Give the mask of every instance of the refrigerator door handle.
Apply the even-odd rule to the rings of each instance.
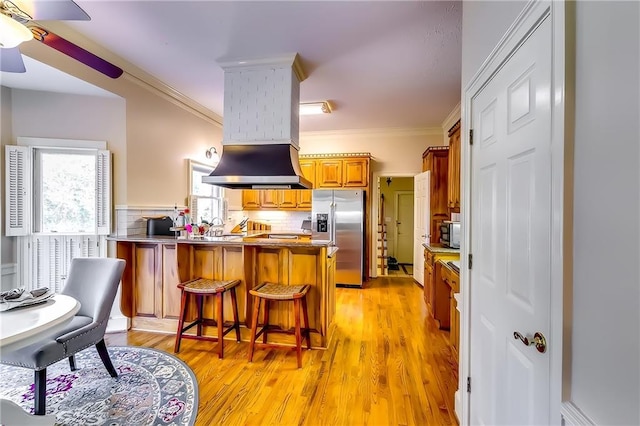
[[[336,236],[337,238],[336,230],[337,226],[336,225],[336,204],[332,202],[331,207],[331,217],[330,221],[331,225],[331,232],[330,236],[332,243],[332,245],[336,246]]]

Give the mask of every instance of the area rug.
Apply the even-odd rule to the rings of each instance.
[[[56,425],[190,425],[195,423],[198,405],[198,384],[193,372],[185,363],[172,355],[155,349],[138,347],[108,347],[109,354],[118,374],[118,378],[112,378],[106,370],[96,350],[92,347],[76,354],[77,371],[71,372],[67,358],[47,368],[47,385],[46,414],[56,415]],[[28,412],[33,413],[34,399],[34,370],[2,365],[0,369],[0,398],[6,398],[16,403]]]

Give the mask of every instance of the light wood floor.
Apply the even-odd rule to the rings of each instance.
[[[253,363],[247,363],[248,342],[225,341],[225,357],[221,361],[210,350],[215,343],[183,340],[179,357],[191,367],[198,379],[200,402],[196,425],[437,425],[458,424],[448,401],[455,390],[457,379],[447,341],[448,334],[437,329],[432,319],[427,318],[421,289],[409,278],[385,277],[371,281],[365,289],[337,288],[338,305],[333,338],[327,350],[303,351],[303,369],[296,369],[295,352],[284,350],[256,350]],[[107,345],[133,345],[151,347],[173,353],[174,336],[144,332],[107,334]]]

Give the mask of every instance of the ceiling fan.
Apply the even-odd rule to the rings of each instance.
[[[26,71],[18,45],[33,38],[45,44],[114,79],[119,77],[123,73],[122,69],[67,40],[37,25],[32,21],[61,20],[90,20],[89,15],[72,0],[30,0],[19,3],[22,7],[10,0],[0,0],[0,71],[18,73]]]

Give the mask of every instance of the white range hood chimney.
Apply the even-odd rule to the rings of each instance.
[[[224,101],[223,150],[219,164],[211,174],[203,178],[202,182],[229,188],[280,188],[303,189],[311,188],[311,183],[303,177],[300,169],[298,156],[299,146],[299,90],[300,82],[305,79],[297,53],[272,58],[246,59],[218,62],[224,71]]]

